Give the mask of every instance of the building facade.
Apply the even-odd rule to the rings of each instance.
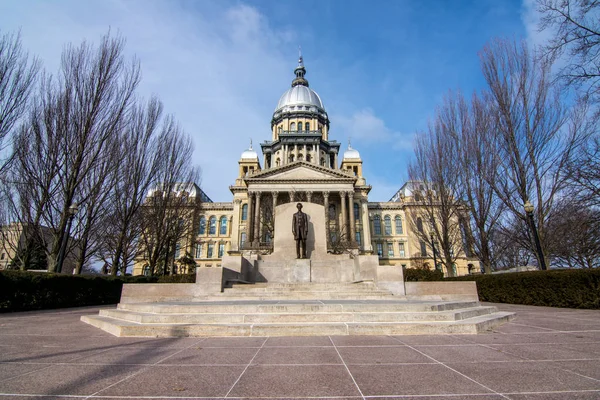
[[[260,144],[263,163],[252,146],[241,154],[238,164],[238,176],[230,189],[233,196],[232,202],[222,203],[211,202],[198,188],[193,196],[202,194],[206,199],[197,202],[190,233],[178,246],[174,259],[185,253],[193,255],[196,265],[202,267],[220,267],[224,255],[247,253],[270,254],[276,234],[275,223],[277,206],[293,202],[315,203],[323,206],[328,253],[377,254],[380,264],[401,267],[435,268],[432,249],[417,232],[410,214],[420,206],[416,193],[419,183],[407,182],[388,202],[370,202],[368,196],[371,188],[363,174],[362,159],[358,151],[349,144],[344,152],[340,155],[340,143],[330,138],[330,120],[319,95],[310,88],[301,56],[291,86],[280,98],[271,120],[271,137]],[[455,275],[463,275],[479,271],[479,261],[467,256],[461,245],[456,247]],[[138,259],[134,267],[134,274],[144,274],[144,259]]]

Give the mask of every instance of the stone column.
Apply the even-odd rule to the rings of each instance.
[[[348,231],[346,204],[346,194],[348,194],[344,191],[342,191],[338,194],[340,194],[341,202],[342,224],[341,234],[345,234],[347,238],[347,236],[349,231]]]
[[[338,155],[336,152],[334,155],[334,169],[338,169],[339,168],[338,161]]]
[[[289,192],[290,202],[294,202],[295,200],[295,192],[291,191]]]
[[[294,146],[294,161],[298,161],[299,147],[298,143],[297,145],[296,143]]]
[[[371,235],[369,219],[368,210],[368,204],[366,199],[361,199],[362,211],[362,215],[363,237],[363,250],[367,252],[372,252],[373,250],[371,240]]]
[[[350,242],[355,243],[356,236],[355,233],[355,224],[354,207],[354,203],[353,199],[354,193],[355,192],[352,191],[348,192],[349,213],[350,233]]]
[[[330,192],[327,191],[323,192],[324,203],[325,213],[325,227],[326,239],[326,243],[329,243],[330,239],[329,226],[329,193]]]
[[[260,208],[261,192],[256,192],[255,212],[254,217],[254,243],[258,246],[260,242],[261,237],[260,236],[260,227],[261,223],[260,218]]]
[[[246,238],[246,242],[251,244],[253,240],[253,232],[254,210],[254,192],[248,192],[248,212],[246,224],[246,232],[247,236]]]
[[[273,219],[275,216],[275,209],[277,205],[278,196],[278,192],[277,191],[273,191],[275,192],[272,192],[272,196],[273,210]]]
[[[235,251],[239,250],[239,231],[240,209],[241,199],[234,199],[233,215],[231,219],[231,225],[230,229],[231,235],[231,250]]]
[[[307,191],[306,194],[307,198],[307,202],[310,203],[312,198],[312,193],[314,192],[310,191]]]
[[[313,144],[313,163],[317,165],[319,165],[319,159],[318,146],[317,144]]]

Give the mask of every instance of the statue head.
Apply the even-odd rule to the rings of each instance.
[[[302,205],[301,203],[297,203],[297,207],[298,211],[301,211],[303,206]]]

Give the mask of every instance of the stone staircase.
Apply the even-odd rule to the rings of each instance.
[[[498,312],[495,307],[482,306],[476,301],[443,301],[432,296],[422,299],[396,296],[385,290],[380,289],[372,282],[342,284],[326,283],[260,283],[249,285],[237,285],[220,293],[185,302],[135,303],[120,303],[116,309],[101,310],[98,316],[83,316],[81,320],[117,336],[153,337],[218,336],[307,336],[330,335],[393,335],[416,334],[473,334],[489,330],[513,318],[515,314]]]

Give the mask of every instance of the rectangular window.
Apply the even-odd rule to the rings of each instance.
[[[388,256],[389,258],[393,258],[394,256],[394,252],[393,243],[389,243],[387,244],[388,248]]]
[[[198,243],[196,247],[196,257],[194,257],[198,259],[202,258],[203,254],[203,245],[202,243]]]
[[[221,258],[223,257],[225,245],[224,243],[220,243],[219,246],[218,253],[218,257]]]
[[[212,258],[213,257],[214,245],[215,244],[209,243],[208,246],[208,251],[207,256],[208,258]]]
[[[181,249],[180,248],[180,244],[178,244],[180,243],[176,244],[174,255],[174,259],[176,259],[180,258]]]
[[[383,244],[381,243],[377,243],[377,253],[380,258],[383,257]]]
[[[399,256],[401,257],[405,257],[405,244],[403,243],[399,243]]]
[[[421,257],[427,257],[427,246],[425,242],[421,240],[420,245]]]
[[[361,245],[361,233],[360,231],[356,231],[355,234],[355,239],[357,244],[360,245]]]

